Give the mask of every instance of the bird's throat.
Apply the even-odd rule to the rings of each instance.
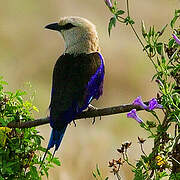
[[[65,53],[72,54],[84,54],[82,53],[88,54],[94,52],[98,52],[99,50],[99,46],[95,43],[93,42],[82,41],[78,42],[74,42],[73,44],[71,43],[70,45],[66,44],[66,46]]]
[[[65,53],[72,54],[81,54],[83,53],[88,54],[94,52],[98,52],[100,50],[99,47],[99,40],[96,34],[91,34],[91,33],[83,35],[83,36],[80,34],[77,34],[77,33],[70,37],[68,36],[65,38],[64,36],[65,44]]]

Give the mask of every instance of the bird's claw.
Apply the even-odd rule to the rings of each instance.
[[[75,122],[75,120],[73,120],[74,127],[76,127],[77,126]]]
[[[95,117],[93,117],[92,125],[96,124],[95,123]]]
[[[99,109],[94,106],[90,104],[88,106],[88,111],[96,110]]]

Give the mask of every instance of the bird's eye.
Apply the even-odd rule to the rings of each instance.
[[[64,30],[68,30],[74,27],[77,27],[73,25],[74,24],[68,23],[66,24],[61,28]]]

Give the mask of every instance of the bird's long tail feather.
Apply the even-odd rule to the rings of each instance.
[[[65,133],[65,131],[67,127],[67,125],[66,125],[61,129],[52,129],[51,134],[50,140],[49,141],[48,146],[44,155],[43,159],[42,159],[40,167],[41,167],[44,161],[47,154],[48,150],[55,146],[55,150],[54,150],[52,158],[54,157],[55,153],[59,147],[63,138],[63,137]]]
[[[53,127],[51,134],[51,135],[47,149],[50,149],[55,146],[55,152],[59,147],[61,142],[64,135],[65,131],[67,127],[67,126],[66,124],[63,128],[59,129],[54,129]]]

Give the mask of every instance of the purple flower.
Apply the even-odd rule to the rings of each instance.
[[[104,0],[106,4],[109,8],[112,8],[113,6],[111,0]]]
[[[131,118],[135,119],[138,123],[142,123],[143,122],[141,118],[140,119],[136,113],[136,109],[132,109],[128,114],[127,112],[127,117],[130,118]]]
[[[180,45],[180,39],[174,34],[172,34],[173,37],[176,42],[176,43]]]
[[[144,104],[141,98],[141,96],[138,96],[133,102],[134,105],[138,105],[142,107],[143,109],[147,109],[149,107],[145,104]]]
[[[158,103],[156,99],[154,98],[152,98],[149,102],[149,104],[148,109],[151,110],[152,110],[156,108],[163,108],[163,106],[159,104]]]

